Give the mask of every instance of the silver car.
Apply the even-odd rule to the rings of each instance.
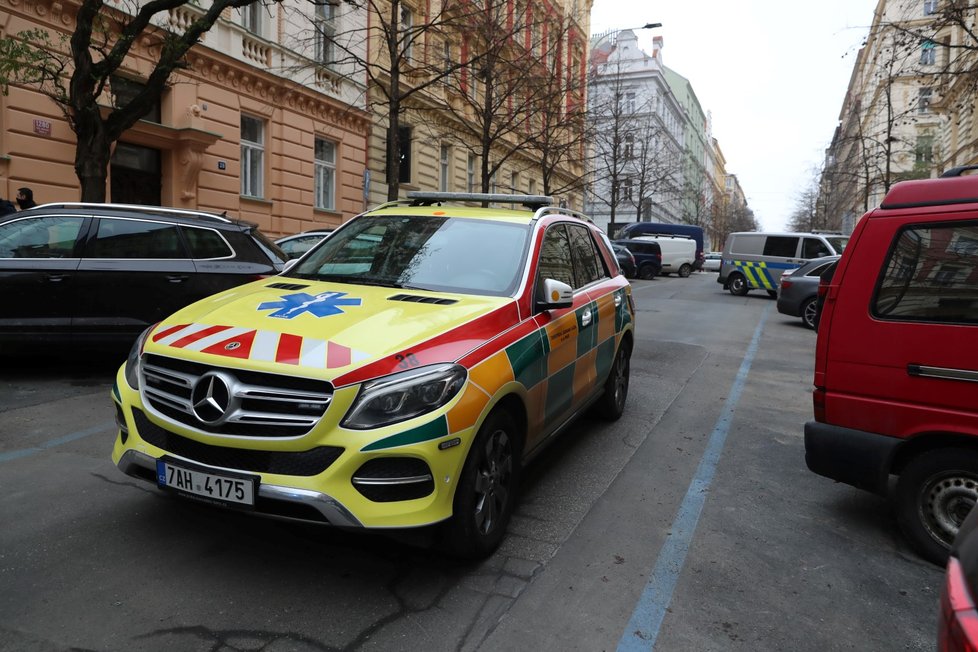
[[[823,271],[840,258],[837,254],[811,260],[800,267],[785,273],[781,278],[777,301],[778,312],[792,316],[801,317],[803,325],[814,330],[817,307],[816,303],[820,277]]]

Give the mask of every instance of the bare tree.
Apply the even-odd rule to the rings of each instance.
[[[625,199],[636,211],[636,221],[651,221],[654,200],[674,200],[681,194],[683,185],[681,153],[676,143],[671,142],[671,135],[663,127],[652,103],[646,101],[631,118],[625,146],[626,156],[624,168],[630,191]]]
[[[112,146],[122,134],[157,105],[172,73],[187,67],[185,56],[227,9],[245,7],[260,0],[213,0],[205,10],[192,0],[154,0],[144,3],[133,1],[122,9],[106,6],[103,0],[80,0],[73,33],[54,37],[40,29],[0,38],[0,86],[5,92],[10,83],[34,86],[58,105],[76,136],[74,169],[79,179],[82,201],[105,202],[106,182]],[[156,49],[156,63],[146,80],[132,96],[120,101],[118,94],[112,102],[100,102],[109,91],[112,79],[123,65],[135,44],[149,38]],[[185,7],[192,20],[177,25],[169,21],[169,11]],[[112,105],[104,110],[101,105]]]

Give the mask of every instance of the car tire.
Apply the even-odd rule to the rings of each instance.
[[[446,523],[440,546],[454,557],[473,560],[487,558],[501,543],[514,508],[521,470],[520,455],[522,438],[515,419],[506,409],[496,408],[483,422],[469,452],[460,475],[453,502],[453,517]]]
[[[899,525],[912,546],[925,559],[942,566],[946,564],[950,547],[961,523],[978,499],[978,455],[973,449],[947,448],[926,452],[911,460],[904,468],[897,481],[895,496],[896,515]]]
[[[684,264],[679,267],[678,274],[681,278],[686,278],[690,276],[692,269],[689,264]]]
[[[800,314],[803,324],[808,328],[814,330],[817,306],[815,296],[803,302],[800,309]]]
[[[745,296],[748,294],[749,288],[747,284],[746,279],[743,275],[738,273],[730,275],[728,282],[728,289],[730,293],[736,296]]]
[[[603,393],[594,406],[592,412],[601,418],[610,422],[617,421],[623,414],[628,393],[630,370],[630,360],[632,345],[630,340],[625,339],[621,343],[615,357],[608,377],[605,382]]]
[[[767,294],[772,298],[777,298],[778,294],[777,290],[767,290]]]
[[[650,264],[645,264],[640,267],[638,274],[640,279],[646,280],[650,280],[654,279],[656,275],[656,271],[654,265]]]

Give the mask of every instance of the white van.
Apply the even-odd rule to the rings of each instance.
[[[841,254],[849,238],[838,233],[801,233],[797,232],[777,233],[739,232],[728,235],[724,248],[718,282],[735,296],[743,296],[753,289],[765,289],[771,297],[776,296],[782,274],[786,271],[794,270],[814,258]]]
[[[680,236],[673,236],[659,235],[657,236],[641,236],[631,239],[641,241],[649,241],[658,243],[661,250],[662,258],[661,275],[667,276],[671,273],[675,273],[684,278],[689,276],[693,269],[693,264],[696,258],[696,241],[691,238]]]

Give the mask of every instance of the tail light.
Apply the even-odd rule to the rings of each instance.
[[[782,289],[786,289],[792,287],[793,283],[792,281],[788,280],[788,278],[784,277],[782,277],[780,284]]]
[[[978,612],[971,597],[961,565],[956,558],[950,557],[947,565],[945,584],[941,595],[938,629],[938,652],[978,652]]]

